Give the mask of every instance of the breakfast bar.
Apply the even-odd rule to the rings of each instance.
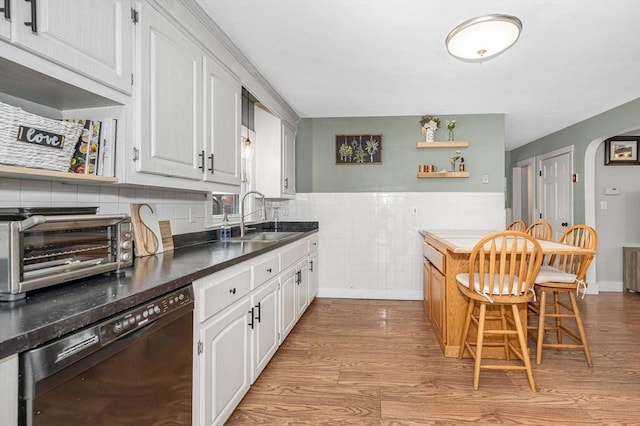
[[[457,357],[460,348],[459,344],[465,316],[466,300],[457,288],[456,275],[468,271],[469,256],[475,245],[480,239],[497,230],[420,230],[420,234],[424,239],[423,249],[424,287],[424,308],[426,316],[430,321],[445,357]],[[548,241],[538,240],[546,255],[582,252],[593,255],[593,250],[584,249]],[[526,325],[526,309],[524,305],[521,310],[523,325]]]

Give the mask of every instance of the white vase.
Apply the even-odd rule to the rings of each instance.
[[[434,142],[435,138],[435,131],[431,129],[427,129],[426,132],[426,142]]]

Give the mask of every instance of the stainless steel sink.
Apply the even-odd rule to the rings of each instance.
[[[231,241],[243,241],[262,242],[266,242],[279,241],[284,239],[291,238],[301,233],[298,232],[254,232],[246,235],[242,237],[237,237],[231,238]]]

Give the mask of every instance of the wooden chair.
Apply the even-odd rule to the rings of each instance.
[[[548,222],[539,221],[532,224],[527,228],[525,232],[530,235],[537,239],[542,240],[551,241],[553,238],[553,230],[551,226]]]
[[[506,230],[525,232],[527,228],[527,226],[525,222],[521,220],[515,220],[507,226]]]
[[[535,281],[535,286],[538,302],[533,301],[528,304],[528,311],[534,315],[538,315],[538,323],[534,333],[528,333],[537,341],[536,354],[536,364],[541,364],[543,348],[567,349],[569,350],[582,349],[588,366],[592,367],[592,360],[576,296],[581,287],[586,291],[585,276],[594,254],[581,255],[555,255],[550,257],[548,266],[542,267]],[[574,225],[563,233],[559,241],[561,243],[583,248],[587,248],[595,251],[598,241],[596,230],[586,225]],[[556,330],[556,343],[544,343],[544,337],[547,330]],[[563,324],[563,320],[574,318],[577,329],[577,333]],[[547,304],[548,292],[553,294],[552,312],[547,312],[548,308]],[[547,327],[546,318],[555,318],[555,326]],[[563,343],[563,334],[568,335],[575,343]],[[567,294],[569,299],[569,305],[560,298],[562,293]]]
[[[523,327],[518,307],[530,301],[533,295],[532,289],[535,277],[538,273],[543,259],[542,249],[536,239],[525,233],[514,231],[502,231],[487,236],[480,240],[473,249],[469,261],[469,272],[457,275],[458,288],[468,300],[467,311],[460,344],[458,358],[462,359],[466,349],[475,358],[473,381],[474,390],[478,390],[480,369],[525,370],[532,391],[536,391],[527,345],[526,331]],[[512,363],[482,364],[483,347],[487,346],[503,347],[505,360],[511,360],[512,352],[523,363],[519,366]],[[475,343],[468,339],[472,321],[477,330]],[[485,327],[489,321],[497,323],[496,328]],[[499,307],[487,312],[489,306]],[[517,345],[512,339],[517,336]],[[492,337],[502,337],[498,341]],[[508,310],[510,306],[510,316]]]

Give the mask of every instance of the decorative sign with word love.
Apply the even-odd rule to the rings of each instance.
[[[42,146],[59,149],[63,149],[65,139],[63,135],[57,134],[34,128],[22,126],[19,126],[18,134],[16,139],[19,141],[35,144]]]

